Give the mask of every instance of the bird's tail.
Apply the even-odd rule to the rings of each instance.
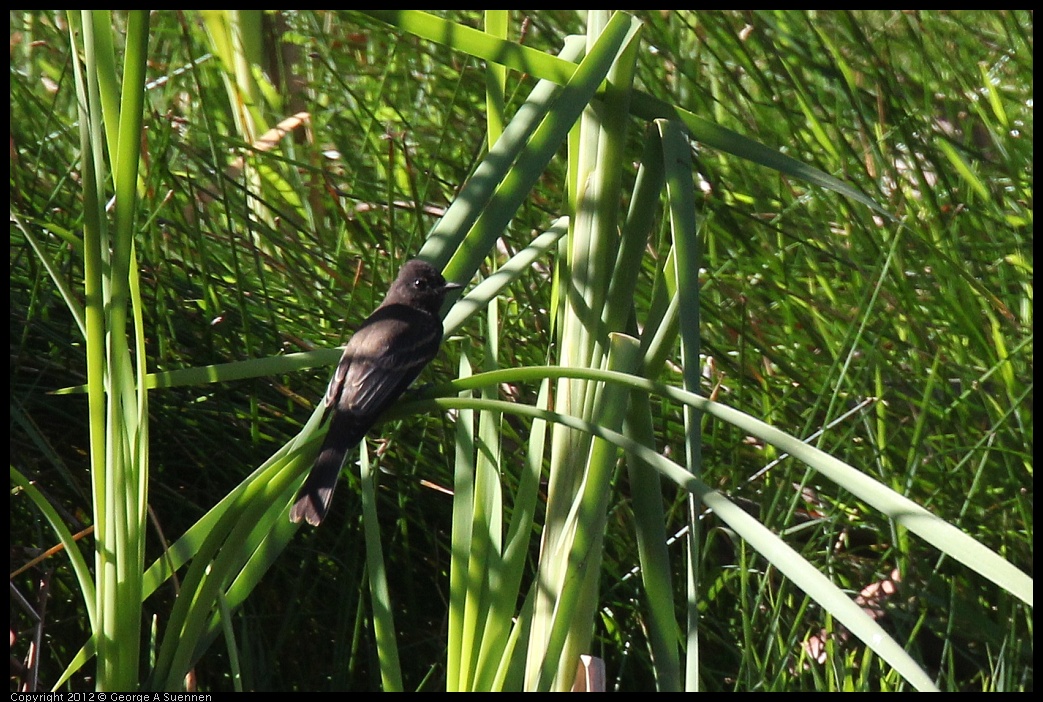
[[[290,512],[290,521],[299,523],[302,519],[317,527],[325,517],[329,509],[333,494],[346,454],[361,441],[364,431],[360,432],[354,426],[338,426],[342,419],[354,424],[351,417],[343,417],[343,413],[335,412],[327,435],[309,475],[297,494],[297,498]]]

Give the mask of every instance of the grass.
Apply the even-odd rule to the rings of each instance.
[[[611,687],[623,689],[907,689],[910,684],[879,652],[846,635],[836,610],[808,596],[723,504],[708,512],[676,486],[604,444],[575,459],[605,475],[579,503],[549,495],[575,488],[556,472],[556,441],[572,434],[491,404],[495,397],[543,408],[573,391],[580,405],[601,386],[550,385],[536,368],[571,357],[597,368],[615,351],[588,329],[567,285],[581,279],[611,328],[640,338],[645,375],[664,384],[688,387],[812,444],[910,500],[1032,574],[1032,16],[1026,12],[640,13],[643,26],[613,66],[618,92],[599,98],[628,119],[583,127],[564,144],[511,152],[510,181],[474,223],[462,204],[485,201],[475,167],[490,169],[486,115],[499,88],[475,57],[361,14],[304,12],[270,16],[157,13],[150,18],[142,147],[134,235],[142,344],[136,352],[163,387],[147,393],[149,525],[141,524],[145,568],[204,517],[216,554],[179,570],[178,584],[212,582],[237,608],[220,634],[205,606],[186,657],[201,689],[465,688],[467,674],[513,686],[544,667],[504,664],[500,678],[474,661],[452,662],[454,637],[472,637],[477,652],[515,639],[477,612],[523,613],[535,578],[557,579],[539,543],[567,523],[572,504],[599,504],[586,539],[599,561],[574,611],[586,613],[560,643],[604,657]],[[677,396],[629,394],[629,406],[648,409],[611,419],[597,402],[576,416],[634,438],[686,467],[697,448],[700,481],[731,498],[853,599],[898,572],[897,594],[883,599],[881,623],[941,690],[1032,690],[1032,608],[960,559],[962,545],[941,553],[845,481],[827,479],[739,422],[683,410]],[[12,475],[31,477],[70,531],[95,523],[87,408],[80,395],[47,392],[87,384],[86,349],[71,299],[83,304],[85,209],[76,92],[65,15],[37,12],[12,15],[11,131]],[[499,368],[521,370],[494,390],[440,401],[442,410],[386,422],[367,442],[379,482],[368,501],[378,519],[361,520],[359,477],[348,470],[329,523],[293,534],[280,514],[307,459],[310,415],[349,331],[375,306],[402,261],[421,251],[477,283],[502,266],[511,281],[475,310],[446,319],[453,330],[422,382],[438,383]],[[638,173],[656,176],[645,109],[666,104],[753,140],[866,195],[879,209],[801,178],[784,159],[767,168],[755,144],[707,129],[686,166],[663,169],[672,189],[689,192],[702,263],[674,247],[683,236]],[[45,617],[39,630],[23,608],[11,608],[19,658],[37,631],[40,689],[55,685],[93,630],[84,618],[83,582],[58,555],[11,580]],[[460,559],[461,529],[487,520],[491,552],[518,543],[503,559],[517,585],[501,600],[461,597],[458,583],[487,583],[498,566]],[[148,652],[172,626],[176,586],[166,579],[145,602],[141,635],[126,635],[143,662],[126,679],[161,688]],[[555,12],[511,17],[507,39],[556,55],[566,34],[587,31],[584,16]],[[12,564],[17,565],[56,541],[41,512],[19,491],[12,496]],[[267,66],[266,81],[239,71],[219,38],[238,22],[283,38],[242,48]],[[519,54],[532,76],[508,69],[503,84],[504,125],[517,130],[542,67]],[[697,301],[699,361],[684,363],[678,332],[693,316],[668,306],[683,275],[698,276],[698,295],[678,295],[678,307]],[[563,214],[574,219],[523,266],[514,258]],[[64,689],[101,687],[105,672],[92,663],[71,673]],[[284,119],[303,110],[274,148],[243,149]],[[203,570],[206,564],[253,573],[241,592]],[[379,602],[388,603],[394,644],[373,640]],[[598,212],[584,212],[586,168],[598,184]],[[113,14],[119,66],[132,22]],[[259,465],[235,505],[209,512]],[[368,562],[363,529],[381,541],[384,559]],[[172,374],[209,365],[222,384]],[[478,518],[459,516],[470,475]],[[386,582],[387,599],[370,599],[372,577]],[[611,267],[620,226],[626,266]],[[824,664],[807,660],[814,641],[825,645]],[[467,436],[485,442],[486,451],[465,450]],[[532,656],[538,636],[517,632]],[[477,15],[448,17],[480,27]],[[235,544],[265,545],[237,555]]]

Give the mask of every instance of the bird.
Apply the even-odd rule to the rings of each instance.
[[[447,294],[464,286],[446,281],[438,271],[425,261],[414,259],[404,264],[383,301],[359,327],[348,342],[326,392],[324,413],[320,425],[330,419],[330,426],[310,473],[297,494],[289,516],[292,522],[306,521],[317,527],[327,515],[335,486],[347,453],[358,445],[380,416],[407,388],[437,353],[443,334],[440,310]]]

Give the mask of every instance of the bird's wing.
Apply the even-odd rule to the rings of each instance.
[[[335,406],[341,394],[348,371],[352,360],[350,354],[345,350],[329,382],[324,399],[324,411],[321,423],[325,423],[330,413]]]
[[[393,310],[394,305],[382,309],[383,315],[374,314],[351,339],[327,394],[327,408],[336,402],[340,408],[361,416],[374,416],[380,413],[404,391],[436,354],[442,335],[441,323],[438,319],[411,309]]]

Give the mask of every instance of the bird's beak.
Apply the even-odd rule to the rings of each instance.
[[[465,287],[461,284],[450,282],[446,282],[444,288],[445,291],[457,290]]]

